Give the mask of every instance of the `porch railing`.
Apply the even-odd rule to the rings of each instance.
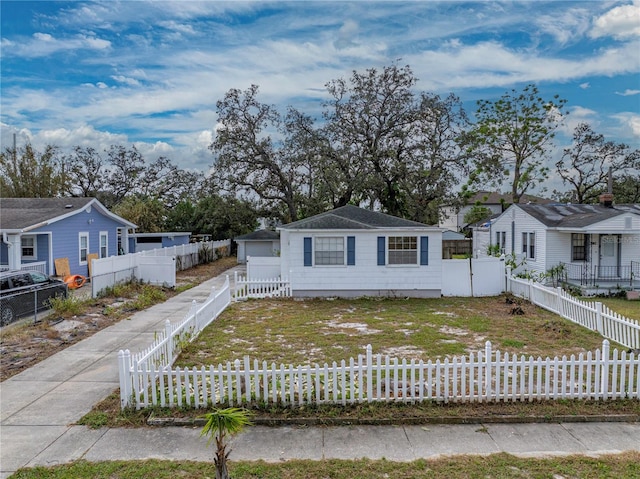
[[[605,266],[595,265],[588,263],[581,264],[569,263],[560,263],[563,267],[561,276],[565,281],[579,281],[581,286],[595,286],[604,281],[610,282],[617,281],[622,285],[626,285],[633,286],[634,279],[640,279],[640,263],[631,261],[629,265],[611,266]]]
[[[47,271],[47,263],[44,261],[37,262],[23,263],[22,264],[20,269],[24,271],[36,271],[40,272],[44,274],[48,274]],[[2,264],[0,267],[0,271],[7,271],[11,268],[6,264]]]

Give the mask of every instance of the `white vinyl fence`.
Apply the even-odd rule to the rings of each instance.
[[[469,259],[450,259],[442,260],[442,296],[468,297],[495,296],[505,292],[505,263],[504,258],[492,257]]]
[[[232,242],[228,239],[217,241],[192,243],[170,247],[142,251],[134,254],[145,256],[157,257],[162,256],[171,256],[176,258],[176,271],[180,271],[194,267],[201,263],[211,260],[216,251],[220,248],[226,247],[228,253]]]
[[[551,288],[532,281],[510,277],[508,281],[508,290],[515,295],[523,298],[543,308],[553,312],[573,322],[599,333],[604,337],[631,349],[640,349],[640,323],[636,320],[627,318],[616,313],[600,302],[591,302],[583,301],[573,297],[561,288]]]
[[[259,299],[279,297],[290,297],[291,293],[290,282],[286,279],[277,278],[257,279],[250,279],[245,276],[238,275],[236,270],[234,277],[235,288],[233,297],[234,301],[240,301],[248,299]]]
[[[219,292],[212,288],[211,295],[200,305],[194,301],[184,320],[177,324],[172,324],[168,319],[165,324],[165,331],[157,333],[157,339],[145,350],[137,354],[131,354],[129,350],[121,350],[118,355],[121,401],[121,407],[124,408],[132,404],[132,398],[138,397],[142,391],[148,388],[148,377],[139,375],[141,371],[149,372],[169,369],[181,351],[183,346],[197,337],[200,332],[220,315],[231,302],[231,293],[228,275],[225,282]]]
[[[240,405],[256,401],[293,405],[333,403],[340,404],[385,401],[413,402],[427,400],[442,402],[473,402],[526,401],[560,399],[584,399],[601,400],[640,397],[640,360],[637,355],[609,351],[609,342],[605,339],[602,349],[584,354],[542,359],[492,351],[491,343],[487,342],[484,350],[469,356],[433,361],[401,360],[372,353],[371,346],[367,346],[366,353],[350,360],[321,365],[289,366],[263,363],[247,358],[223,365],[195,368],[154,367],[147,361],[143,367],[133,365],[130,369],[133,390],[126,390],[132,395],[123,397],[123,407],[129,403],[138,409],[155,405],[166,407],[206,407],[213,404]]]
[[[174,287],[176,283],[176,272],[193,267],[201,263],[212,260],[216,249],[223,247],[230,247],[230,240],[208,242],[200,242],[121,255],[92,260],[92,273],[91,277],[92,297],[97,297],[101,291],[118,283],[136,279],[150,284]]]

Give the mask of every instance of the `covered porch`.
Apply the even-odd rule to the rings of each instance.
[[[640,289],[640,261],[630,261],[629,263],[616,265],[601,265],[590,263],[560,263],[560,270],[557,279],[560,282],[577,287],[587,291],[600,290],[604,290],[601,292],[610,292],[616,290],[636,290]]]

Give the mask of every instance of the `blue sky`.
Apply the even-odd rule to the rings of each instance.
[[[410,65],[419,81],[416,89],[445,95],[453,91],[472,115],[478,99],[497,99],[506,91],[535,82],[546,99],[558,94],[567,100],[570,113],[556,144],[564,147],[575,125],[584,120],[608,139],[640,147],[640,0],[613,1],[445,2],[426,1],[356,2],[251,2],[181,1],[35,2],[2,0],[1,7],[1,147],[11,146],[13,133],[17,133],[19,143],[29,140],[37,147],[55,143],[63,149],[82,144],[102,150],[113,144],[136,145],[148,160],[164,154],[183,168],[206,170],[214,159],[208,149],[216,128],[215,103],[231,88],[247,89],[252,83],[260,86],[260,100],[284,108],[290,105],[312,115],[319,115],[322,100],[327,98],[324,86],[329,80],[349,77],[352,71],[398,63]]]

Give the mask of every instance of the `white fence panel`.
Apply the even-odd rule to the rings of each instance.
[[[573,297],[561,288],[551,288],[529,280],[510,277],[508,279],[509,289],[513,294],[523,298],[543,308],[560,315],[569,320],[599,333],[604,337],[635,350],[640,349],[640,325],[638,320],[626,318],[612,311],[600,302],[593,302],[583,301]]]
[[[370,344],[366,349],[366,354],[338,363],[319,365],[290,366],[262,363],[248,357],[216,366],[181,369],[139,367],[133,371],[135,383],[141,386],[134,391],[133,402],[137,408],[159,405],[165,407],[206,407],[212,404],[239,405],[260,401],[298,406],[306,404],[347,404],[379,401],[412,402],[427,400],[441,402],[495,402],[570,399],[608,400],[623,398],[640,398],[640,360],[637,355],[609,351],[609,343],[605,339],[602,349],[584,354],[543,359],[493,351],[488,341],[483,351],[466,356],[426,362],[373,355]]]
[[[97,297],[100,292],[106,288],[121,282],[125,282],[135,278],[137,273],[137,263],[134,255],[121,255],[92,260],[92,274],[91,278],[92,296]]]
[[[169,369],[181,351],[182,346],[187,342],[194,340],[204,328],[217,318],[222,311],[230,304],[231,300],[229,277],[227,276],[225,283],[221,289],[217,291],[213,288],[208,298],[200,306],[194,301],[188,313],[180,323],[174,325],[167,319],[164,331],[155,333],[157,338],[149,347],[137,354],[131,354],[129,350],[120,350],[118,356],[119,372],[122,408],[132,405],[132,398],[144,397],[144,404],[156,404],[163,403],[167,394],[163,390],[158,397],[155,386],[149,397],[150,385],[160,378],[162,389],[166,384],[161,382],[163,377],[160,372]],[[185,381],[185,386],[190,383]]]
[[[154,257],[146,257],[142,256],[137,258],[138,268],[138,278],[143,282],[155,285],[159,285],[169,287],[175,287],[176,283],[176,260],[174,256]]]
[[[281,275],[281,262],[280,257],[269,257],[247,256],[247,278],[256,279],[266,279],[278,277]]]
[[[442,260],[442,295],[467,297],[472,296],[492,296],[501,294],[505,289],[505,263],[502,258],[486,257],[475,259],[462,259]]]
[[[234,301],[239,301],[249,299],[260,299],[278,297],[291,297],[291,289],[289,280],[278,278],[254,279],[241,276],[235,271],[234,276],[235,289],[233,297]]]
[[[207,249],[212,255],[218,247],[230,247],[230,239],[220,241],[193,243],[165,248],[161,248],[129,254],[93,260],[92,265],[92,294],[94,298],[104,289],[120,282],[125,282],[136,278],[146,282],[174,287],[176,283],[176,270],[184,270],[195,266],[206,259],[201,257],[201,249]],[[168,265],[170,261],[173,265],[173,271],[169,271]]]

